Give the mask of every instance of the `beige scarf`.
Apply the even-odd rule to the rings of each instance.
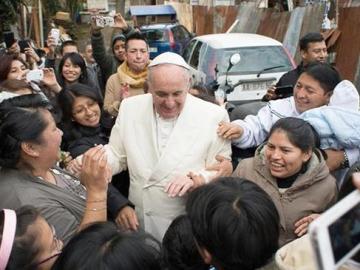
[[[127,64],[127,61],[125,61],[118,67],[117,72],[121,83],[127,83],[132,88],[141,88],[142,90],[145,81],[147,77],[148,63],[145,68],[141,73],[133,73],[130,69]]]

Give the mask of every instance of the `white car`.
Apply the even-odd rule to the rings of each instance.
[[[284,73],[295,68],[295,64],[291,56],[285,49],[280,42],[268,37],[256,34],[234,33],[228,33],[224,34],[213,34],[200,36],[193,38],[183,53],[184,60],[190,65],[194,83],[203,83],[207,85],[212,82],[217,78],[217,83],[224,85],[226,72],[229,66],[230,57],[236,53],[240,54],[240,62],[231,67],[227,74],[227,84],[231,86],[235,86],[232,92],[226,94],[227,100],[233,103],[244,103],[261,99],[271,85],[275,84]]]

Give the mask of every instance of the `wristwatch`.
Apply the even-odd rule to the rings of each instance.
[[[343,150],[343,160],[340,165],[340,169],[342,169],[349,168],[350,166],[348,157],[345,150]]]

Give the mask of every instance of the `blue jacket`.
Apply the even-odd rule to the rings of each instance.
[[[308,122],[313,126],[320,136],[321,144],[320,149],[326,149],[330,148],[334,149],[357,148],[360,146],[360,115],[359,111],[353,111],[334,106],[324,106],[309,110],[301,114],[300,117]]]

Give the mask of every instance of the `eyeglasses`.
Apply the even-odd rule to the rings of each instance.
[[[53,241],[55,244],[56,253],[44,259],[37,263],[36,262],[36,266],[38,266],[45,263],[58,256],[61,254],[62,245],[60,240],[58,239],[55,228],[53,225],[50,225],[53,235]]]

